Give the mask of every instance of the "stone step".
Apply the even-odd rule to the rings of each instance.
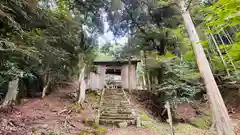
[[[119,102],[128,103],[128,101],[124,99],[119,100],[121,99],[103,99],[102,102],[109,102],[107,103],[112,102],[114,103]]]
[[[102,102],[115,102],[113,103],[118,102],[128,103],[128,101],[122,98],[123,99],[103,99]]]
[[[113,92],[122,92],[122,90],[120,89],[114,89],[110,90],[105,90],[106,93],[110,92],[108,93]]]
[[[108,114],[132,114],[132,111],[125,111],[111,110],[102,110],[101,113]]]
[[[111,103],[124,103],[129,104],[129,102],[125,100],[102,100],[102,102]]]
[[[124,91],[120,90],[105,90],[105,93],[122,93]]]
[[[102,106],[106,106],[104,105],[109,106],[114,106],[119,107],[119,106],[121,107],[124,106],[122,107],[126,106],[130,107],[132,106],[128,103],[124,103],[118,102],[120,103],[114,103],[104,102],[103,101]]]
[[[104,95],[104,97],[111,96],[124,96],[124,94],[122,93],[104,93],[103,97]]]
[[[116,109],[121,110],[128,109],[132,109],[132,107],[128,106],[118,106],[106,105],[107,106],[103,106],[102,105],[101,110],[104,109]]]
[[[104,106],[106,107],[102,107],[101,110],[120,110],[118,111],[130,110],[133,108],[129,107],[122,107],[108,106]]]
[[[107,103],[112,104],[119,104],[128,105],[130,103],[126,101],[113,100],[115,101],[111,100],[103,100],[102,103],[109,104]]]
[[[132,111],[128,110],[122,111],[123,110],[119,110],[107,109],[109,110],[104,109],[106,110],[101,110],[100,113],[103,114],[132,114]]]
[[[120,100],[125,99],[124,95],[111,95],[107,96],[109,95],[104,95],[103,98],[106,99],[122,99]]]
[[[135,120],[127,120],[113,119],[99,119],[99,123],[102,124],[115,124],[123,122],[126,122],[130,124],[134,124],[135,122]]]
[[[124,106],[129,107],[133,107],[128,103],[120,103],[122,102],[117,103],[113,103],[103,102],[101,106],[109,106],[122,107],[126,107]]]
[[[132,109],[132,106],[128,106],[118,105],[105,105],[100,108],[102,109],[116,109],[121,110],[128,109]]]
[[[136,119],[132,116],[126,117],[119,117],[105,116],[100,116],[100,119],[109,119],[122,120],[133,120]]]
[[[100,116],[99,120],[100,124],[119,124],[123,122],[127,122],[129,124],[134,124],[136,119],[137,118],[133,115],[132,108],[133,108],[129,103],[124,93],[121,89],[113,89],[109,88],[111,89],[105,89],[104,95],[102,97],[103,100],[102,101],[100,111]]]
[[[108,97],[110,98],[103,97],[103,102],[104,100],[107,101],[116,101],[117,100],[122,101],[126,101],[127,99],[123,97]]]
[[[133,117],[133,115],[131,114],[126,114],[112,113],[107,114],[109,113],[102,113],[101,116],[105,116],[114,117]]]
[[[108,105],[104,105],[106,106],[102,106],[101,109],[102,110],[106,109],[104,110],[108,109],[109,111],[109,109],[116,110],[130,110],[133,108],[130,106],[118,106],[114,105],[116,106]]]

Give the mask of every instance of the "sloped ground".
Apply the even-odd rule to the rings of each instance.
[[[182,113],[180,117],[183,117],[187,119],[194,118],[191,124],[187,122],[185,123],[175,123],[173,126],[176,135],[212,135],[217,134],[212,130],[208,130],[211,125],[206,125],[206,120],[210,120],[211,122],[211,116],[207,115],[199,116],[195,114],[193,114],[193,108],[186,106],[188,104],[181,106],[178,111]],[[170,133],[169,125],[168,123],[164,123],[159,121],[158,118],[152,116],[151,113],[155,113],[151,111],[153,110],[146,109],[146,107],[145,103],[139,102],[139,96],[136,96],[136,94],[133,94],[131,98],[132,100],[131,102],[135,104],[135,110],[137,110],[140,115],[140,120],[141,118],[143,128],[145,128],[153,130],[165,135]],[[235,113],[230,113],[230,117],[232,118],[232,122],[237,135],[240,135],[240,112],[233,112]],[[209,105],[203,104],[201,104],[200,109],[209,112],[211,112]],[[203,128],[204,129],[198,128],[196,128],[199,126]],[[239,109],[235,109],[235,111],[240,110],[240,107]],[[176,114],[171,114],[175,115],[176,118]],[[156,104],[153,105],[156,106]]]
[[[142,124],[142,127],[148,129],[152,129],[150,130],[155,131],[161,133],[161,135],[169,135],[170,131],[170,128],[168,123],[161,122],[155,118],[150,115],[148,111],[141,106],[139,105],[140,106],[136,106],[136,110],[138,110],[138,115],[139,113]],[[204,130],[197,128],[192,125],[185,123],[176,123],[178,124],[174,124],[173,127],[176,135],[214,135],[214,134],[207,130]]]
[[[80,108],[82,107],[73,103],[68,96],[68,93],[73,92],[71,91],[75,89],[73,87],[69,87],[64,89],[59,89],[59,92],[54,93],[50,95],[43,99],[39,98],[34,99],[30,99],[27,101],[16,107],[15,106],[11,113],[11,109],[6,109],[8,110],[1,111],[0,116],[1,114],[0,123],[0,134],[18,135],[47,134],[54,133],[61,134],[59,133],[66,134],[79,134],[83,130],[92,128],[85,125],[83,121],[87,121],[87,119],[94,119],[95,115],[94,105],[89,103],[86,103],[83,105],[84,109]]]
[[[61,88],[56,92],[48,96],[43,99],[42,98],[28,99],[20,105],[16,106],[12,108],[7,108],[0,110],[0,134],[3,135],[66,135],[99,135],[103,134],[110,135],[158,135],[160,134],[149,129],[138,129],[134,127],[130,127],[122,129],[115,127],[99,127],[93,124],[92,120],[93,121],[97,114],[98,98],[96,95],[90,93],[87,100],[88,102],[83,104],[83,106],[78,105],[74,104],[69,94],[74,92],[75,87],[70,86],[66,88]]]
[[[136,111],[140,114],[140,118],[142,121],[142,128],[137,128],[133,126],[125,128],[109,127],[99,127],[92,122],[96,116],[97,112],[98,103],[99,97],[92,93],[88,93],[87,103],[84,103],[82,107],[73,103],[73,99],[69,96],[76,88],[72,86],[69,86],[65,88],[60,88],[57,92],[50,95],[43,99],[39,98],[29,99],[21,104],[12,108],[4,109],[0,110],[0,134],[3,135],[70,135],[135,135],[169,135],[169,126],[165,123],[161,123],[157,121],[137,102],[133,102],[133,106],[135,106]],[[210,135],[208,131],[199,129],[188,124],[178,124],[174,125],[177,135]]]

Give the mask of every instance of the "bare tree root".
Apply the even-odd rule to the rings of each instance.
[[[139,103],[142,105],[146,104],[150,104],[158,108],[158,109],[162,109],[163,108],[158,105],[154,104],[152,100],[146,100],[146,101]]]
[[[80,130],[75,124],[71,123],[69,119],[69,115],[68,115],[65,117],[64,128],[67,128],[68,123],[71,127],[76,128],[79,130]]]
[[[66,108],[62,110],[56,115],[59,115],[63,113],[67,112],[67,114],[69,114],[74,110],[72,109],[66,109]]]
[[[68,111],[68,109],[64,109],[62,110],[57,114],[59,115],[67,111]]]

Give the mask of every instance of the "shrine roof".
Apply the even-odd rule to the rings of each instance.
[[[123,65],[128,64],[128,60],[96,60],[92,63],[94,63],[94,65]],[[135,64],[135,65],[139,62],[141,61],[139,60],[131,60],[131,64]]]

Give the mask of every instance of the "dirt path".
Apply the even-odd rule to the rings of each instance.
[[[135,103],[135,109],[140,115],[142,122],[142,128],[137,128],[133,126],[124,128],[97,126],[93,124],[93,121],[96,116],[97,112],[98,102],[98,97],[92,93],[88,93],[87,98],[87,103],[83,103],[83,108],[79,105],[74,104],[70,93],[73,93],[76,88],[71,86],[64,88],[59,88],[59,90],[43,99],[41,98],[29,99],[21,104],[11,109],[6,109],[0,110],[0,134],[3,135],[69,135],[133,135],[169,135],[169,126],[165,123],[160,123],[156,121],[140,106]],[[176,135],[208,135],[208,133],[202,130],[196,128],[192,126],[185,124],[178,124],[180,125],[175,125]]]

